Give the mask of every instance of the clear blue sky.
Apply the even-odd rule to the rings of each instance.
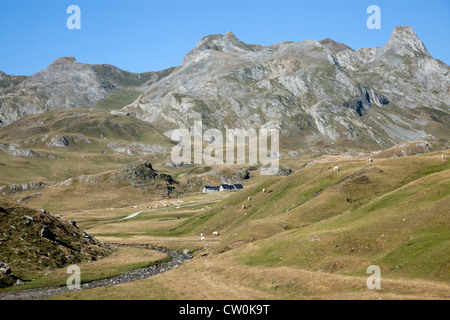
[[[386,44],[394,26],[411,25],[434,57],[450,64],[450,0],[407,1],[403,0],[317,0],[313,1],[297,0],[126,0],[0,0],[0,69],[8,74],[29,75],[39,71],[61,56],[73,56],[80,62],[94,64],[108,63],[132,72],[139,72],[160,70],[181,64],[182,57],[194,47],[199,39],[210,34],[233,31],[238,38],[247,43],[270,44],[283,41],[300,41],[310,39],[320,40],[328,37],[355,48],[379,46]],[[81,30],[69,30],[66,26],[67,15],[66,10],[70,4],[77,4],[81,10]],[[365,22],[369,16],[366,12],[367,7],[374,4],[381,8],[381,30],[368,30]]]

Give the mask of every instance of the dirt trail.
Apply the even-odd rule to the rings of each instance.
[[[115,222],[119,221],[126,220],[133,218],[137,216],[143,212],[150,212],[167,210],[168,208],[169,207],[165,207],[163,208],[148,210],[143,210],[136,212],[133,213],[125,217],[118,219],[113,220],[99,221],[99,223],[104,223]],[[183,205],[178,206],[177,209],[181,209],[187,207],[204,204],[208,204],[220,202],[220,200],[213,200],[215,201],[211,201],[194,203]]]

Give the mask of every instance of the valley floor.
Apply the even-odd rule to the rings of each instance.
[[[381,290],[369,290],[366,286],[366,277],[321,273],[314,271],[307,271],[291,267],[277,267],[273,268],[244,266],[235,262],[226,255],[222,256],[210,256],[200,257],[184,264],[175,270],[146,279],[115,286],[70,293],[53,297],[53,299],[134,299],[138,300],[153,299],[223,300],[308,299],[450,299],[450,285],[437,282],[420,280],[390,279],[383,279],[381,283]]]
[[[326,156],[298,169],[291,176],[262,179],[257,178],[240,192],[215,194],[191,193],[169,200],[155,200],[136,197],[134,206],[119,206],[114,208],[86,206],[74,211],[71,204],[64,211],[64,203],[70,199],[61,198],[54,203],[62,218],[77,220],[78,225],[104,243],[154,245],[163,246],[181,252],[187,248],[195,257],[166,272],[157,273],[145,279],[71,292],[59,292],[50,299],[193,299],[191,300],[315,299],[450,299],[449,267],[450,245],[450,164],[436,153],[416,156],[391,159],[376,159],[374,165],[366,160]],[[368,265],[379,265],[381,269],[381,289],[367,289]],[[49,189],[41,198],[31,201],[30,205],[37,207],[61,194],[59,189]],[[129,273],[139,253],[122,261]],[[91,268],[106,262],[106,258],[89,264]],[[112,272],[116,275],[125,272],[119,268]],[[201,241],[200,234],[206,234],[206,241]],[[71,192],[82,191],[71,186]],[[213,236],[213,231],[219,230],[219,236]],[[119,252],[118,259],[122,256],[127,252]],[[332,171],[339,164],[339,172]],[[106,187],[106,192],[114,193]]]

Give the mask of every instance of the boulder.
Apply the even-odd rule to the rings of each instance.
[[[43,237],[52,240],[56,237],[56,234],[49,230],[49,225],[44,225],[41,230],[40,233],[41,237]]]
[[[7,275],[11,274],[11,268],[9,264],[2,262],[0,262],[0,274],[4,274]]]
[[[17,279],[15,283],[14,282],[14,286],[20,286],[24,285],[24,283],[21,279]]]
[[[69,145],[69,141],[63,136],[59,136],[51,138],[50,142],[47,143],[48,146],[59,147],[65,147]]]

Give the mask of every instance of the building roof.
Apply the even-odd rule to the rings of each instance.
[[[214,190],[218,190],[221,188],[217,186],[204,186],[204,189]]]

